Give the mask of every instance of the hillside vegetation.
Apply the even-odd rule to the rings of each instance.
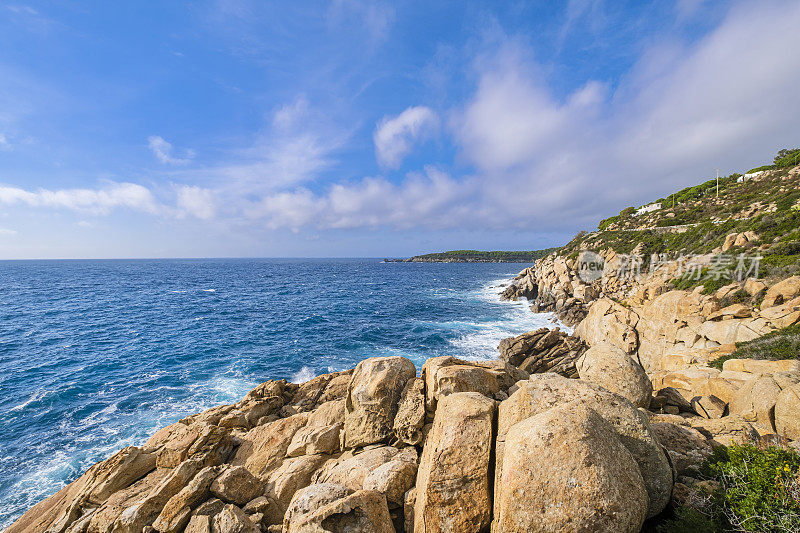
[[[631,253],[635,248],[640,252],[646,264],[651,254],[702,254],[722,251],[734,255],[745,252],[757,252],[764,257],[761,263],[767,275],[783,276],[797,272],[800,259],[800,159],[800,149],[784,150],[776,155],[773,164],[753,169],[745,176],[736,174],[711,180],[682,190],[653,202],[662,206],[652,211],[638,214],[636,207],[628,207],[617,215],[601,220],[596,231],[580,233],[560,250],[563,255],[575,255],[582,249],[598,250],[611,249],[622,254]],[[729,235],[746,234],[753,238],[735,245],[725,245]]]

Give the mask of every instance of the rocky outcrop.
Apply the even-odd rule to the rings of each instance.
[[[526,510],[544,508],[547,530],[569,528],[566,522],[634,531],[645,517],[662,510],[672,489],[672,473],[665,453],[656,440],[644,414],[624,398],[591,383],[550,373],[530,375],[503,361],[469,362],[449,357],[428,360],[419,379],[410,362],[397,357],[365,360],[356,371],[321,376],[299,386],[279,380],[262,384],[236,404],[217,407],[187,418],[154,434],[141,448],[127,448],[88,470],[83,476],[28,512],[7,530],[11,533],[96,533],[109,531],[131,533],[227,533],[347,531],[360,532],[488,531],[494,519],[496,531],[525,531],[539,527],[524,521]],[[556,442],[547,439],[551,426],[559,434]],[[511,476],[499,484],[495,476]],[[536,490],[519,493],[528,484]]]
[[[550,372],[558,373],[567,377],[577,377],[578,372],[575,366],[577,360],[587,349],[586,344],[579,338],[566,334],[558,329],[540,328],[538,330],[502,340],[498,348],[502,360],[530,374]]]

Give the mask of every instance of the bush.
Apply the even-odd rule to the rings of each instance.
[[[610,225],[620,220],[620,215],[616,215],[611,217],[601,220],[599,224],[598,225],[598,230],[603,231],[607,229]]]
[[[784,168],[794,166],[800,164],[800,148],[793,149],[783,149],[778,152],[774,159],[775,166],[779,168]]]
[[[730,447],[717,447],[704,465],[702,477],[716,481],[719,487],[706,498],[700,498],[692,504],[675,509],[672,515],[656,527],[660,533],[735,531],[769,532],[782,533],[800,531],[800,456],[795,452],[776,447],[758,447],[751,445],[734,445]]]
[[[773,165],[764,165],[749,170],[744,174],[751,174],[757,172],[774,169],[776,167]]]
[[[758,448],[752,445],[734,446],[727,448],[718,448],[708,464],[708,469],[721,484],[720,495],[724,512],[729,523],[738,530],[773,532],[800,531],[800,458],[796,453],[776,447]]]

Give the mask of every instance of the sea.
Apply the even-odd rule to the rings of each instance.
[[[141,444],[157,429],[212,406],[236,401],[258,384],[271,378],[303,382],[321,374],[351,368],[366,357],[403,355],[420,367],[428,357],[450,355],[470,360],[497,358],[500,339],[554,324],[553,315],[532,313],[525,302],[501,302],[499,292],[526,264],[460,263],[386,263],[376,259],[200,259],[180,260],[0,261],[0,529],[7,527],[26,510],[74,480],[91,465],[122,447]]]

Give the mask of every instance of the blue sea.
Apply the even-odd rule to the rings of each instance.
[[[78,477],[86,468],[124,446],[141,444],[152,432],[187,415],[218,404],[234,402],[259,383],[276,377],[301,382],[323,373],[351,368],[359,361],[370,356],[403,355],[420,367],[426,358],[447,354],[474,360],[498,357],[496,347],[500,339],[551,324],[552,316],[532,313],[525,304],[499,301],[500,287],[527,264],[453,264],[383,263],[376,259],[282,260],[210,260],[0,261],[0,528],[6,527],[27,509]]]

